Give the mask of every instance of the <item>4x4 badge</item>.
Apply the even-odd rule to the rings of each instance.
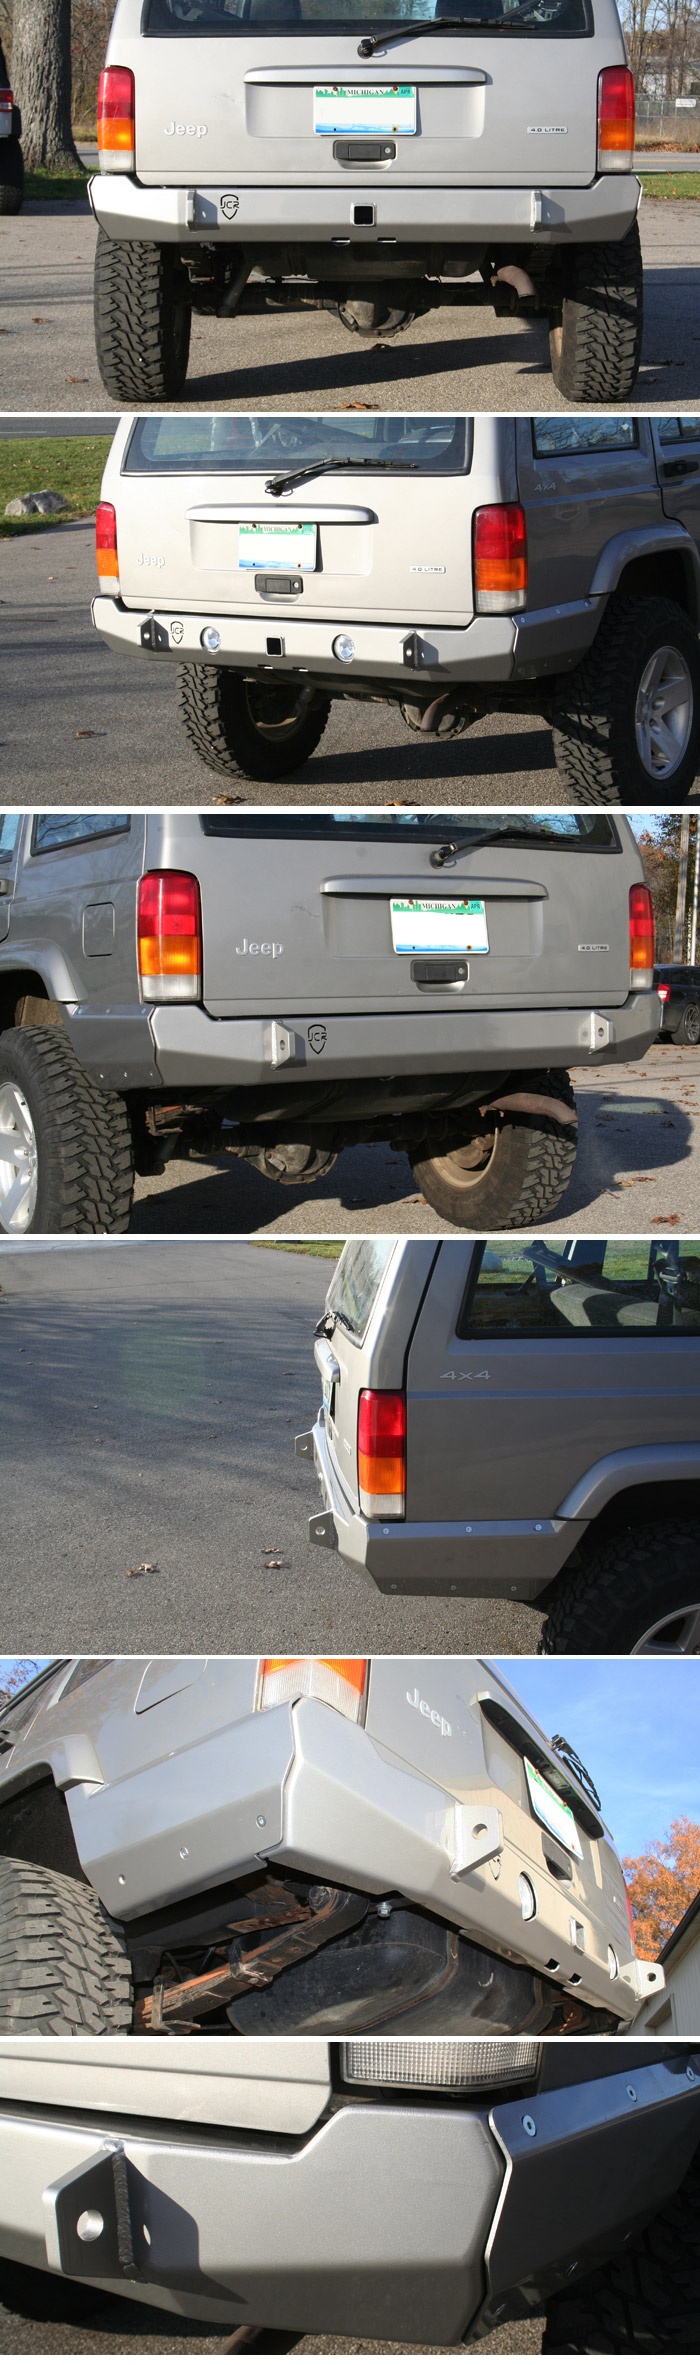
[[[308,1030],[308,1039],[311,1049],[318,1055],[322,1052],[326,1044],[327,1036],[327,1030],[325,1025],[321,1023],[314,1023]]]

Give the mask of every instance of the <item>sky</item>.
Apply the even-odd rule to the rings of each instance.
[[[620,1856],[640,1854],[651,1842],[662,1837],[676,1817],[683,1814],[700,1823],[700,1659],[640,1658],[587,1660],[564,1656],[495,1660],[491,1662],[550,1736],[554,1731],[565,1736],[588,1769],[601,1798],[603,1814]]]
[[[683,1814],[700,1823],[700,1659],[676,1660],[661,1658],[579,1659],[562,1655],[550,1659],[523,1657],[490,1661],[548,1735],[563,1733],[586,1766],[601,1797],[603,1814],[620,1856],[636,1856],[665,1834],[674,1819]],[[0,1657],[0,1691],[17,1660]],[[39,1658],[36,1669],[49,1663]]]

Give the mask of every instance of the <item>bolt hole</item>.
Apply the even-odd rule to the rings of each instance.
[[[104,2218],[98,2210],[88,2209],[81,2213],[77,2221],[76,2229],[79,2239],[83,2242],[88,2243],[98,2240],[104,2231]]]

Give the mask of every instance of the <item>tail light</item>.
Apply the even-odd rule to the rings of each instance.
[[[111,65],[101,72],[98,89],[97,136],[100,168],[110,171],[133,171],[135,167],[135,89],[134,76],[131,70]]]
[[[649,990],[653,985],[654,949],[654,920],[651,894],[647,885],[638,883],[629,888],[629,899],[630,986]]]
[[[406,1477],[406,1401],[404,1393],[366,1389],[360,1393],[358,1417],[358,1475],[360,1508],[365,1515],[372,1517],[405,1517]]]
[[[0,88],[0,114],[12,113],[14,104],[13,93],[11,89],[4,86]]]
[[[138,900],[138,963],[143,999],[148,1002],[167,1002],[196,1001],[201,997],[203,969],[200,892],[197,880],[188,874],[165,870],[147,873],[140,881]]]
[[[114,507],[110,503],[99,502],[96,512],[96,562],[100,590],[112,593],[119,590],[119,574],[116,515]]]
[[[660,1001],[664,1004],[670,1000],[671,992],[671,987],[667,984],[657,985],[657,991]]]
[[[542,2047],[532,2038],[478,2040],[453,2038],[366,2038],[341,2043],[341,2074],[347,2083],[458,2092],[487,2085],[496,2086],[532,2081],[537,2074]]]
[[[628,172],[632,171],[635,134],[635,96],[633,74],[627,66],[614,66],[603,69],[598,78],[598,121],[597,172]]]
[[[262,1710],[303,1696],[318,1698],[358,1724],[364,1721],[369,1662],[366,1658],[265,1657],[260,1664],[257,1707]]]
[[[526,517],[522,507],[515,503],[491,505],[477,509],[473,523],[473,565],[475,609],[477,613],[507,613],[526,606],[528,573]]]

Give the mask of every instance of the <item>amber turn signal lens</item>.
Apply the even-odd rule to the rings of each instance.
[[[300,1656],[287,1658],[266,1657],[261,1661],[257,1705],[261,1710],[303,1697],[315,1697],[356,1722],[363,1720],[369,1665],[367,1658],[317,1658]]]

